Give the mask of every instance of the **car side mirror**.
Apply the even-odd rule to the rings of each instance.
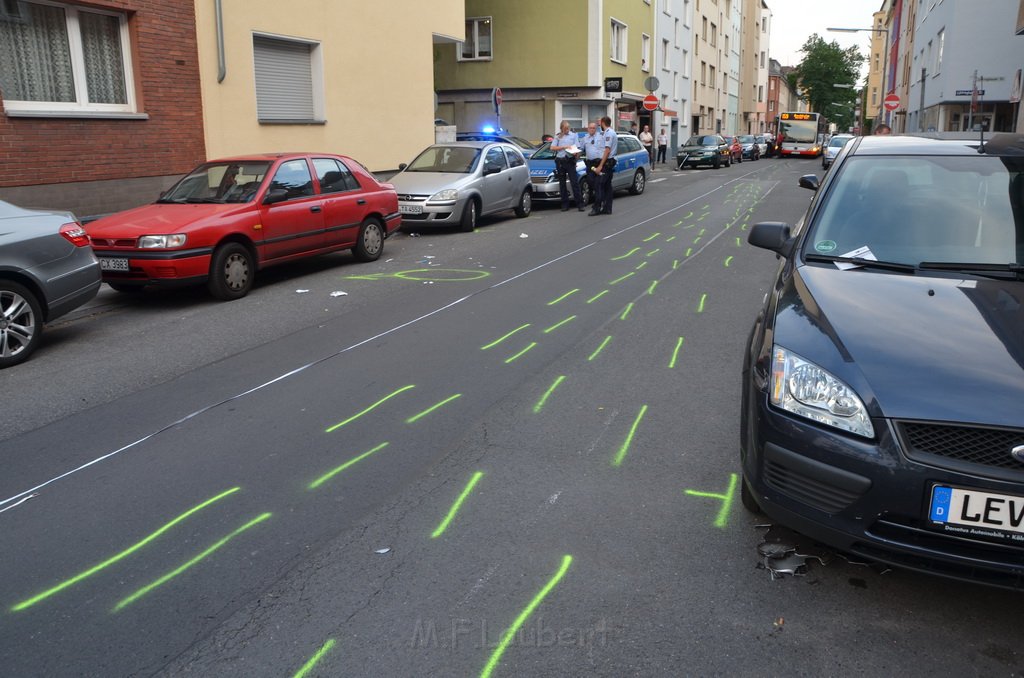
[[[800,187],[815,191],[819,189],[819,181],[816,175],[804,175],[799,178],[798,183]]]
[[[269,205],[285,201],[288,199],[286,189],[276,188],[272,188],[268,192],[263,201],[263,204]]]
[[[752,227],[748,236],[748,243],[756,247],[770,250],[785,257],[790,255],[794,241],[791,235],[791,229],[788,224],[781,222],[759,222]]]
[[[399,171],[402,171],[408,167],[409,166],[405,163],[400,163],[398,167]]]

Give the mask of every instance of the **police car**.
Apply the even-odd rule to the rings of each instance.
[[[612,179],[613,190],[628,190],[631,195],[643,194],[651,168],[650,157],[636,136],[619,132],[616,156],[616,163]],[[556,152],[550,150],[551,142],[546,142],[527,159],[535,201],[560,201],[559,183],[555,171],[555,160]],[[582,179],[586,172],[585,164],[581,159],[577,164],[577,171],[582,180],[580,186],[584,204],[589,204],[593,199],[589,183]],[[581,140],[585,133],[577,133]],[[571,192],[569,185],[566,189]]]

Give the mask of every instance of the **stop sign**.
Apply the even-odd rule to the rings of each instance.
[[[653,111],[657,110],[659,105],[659,101],[657,97],[653,94],[649,94],[644,98],[643,103],[643,108],[649,111]]]
[[[899,95],[891,93],[885,97],[883,102],[884,108],[888,111],[894,111],[898,109],[900,105],[901,101]]]

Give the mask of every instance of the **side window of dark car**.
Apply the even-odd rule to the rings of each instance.
[[[520,153],[512,148],[506,147],[505,152],[508,161],[509,167],[518,167],[524,165],[525,161]]]
[[[322,193],[325,194],[360,189],[359,183],[345,165],[333,159],[327,158],[318,158],[313,161]]]
[[[313,195],[313,187],[312,180],[307,163],[303,158],[284,162],[277,171],[270,186],[270,190],[279,189],[285,190],[287,199],[291,199]]]
[[[484,168],[496,167],[502,170],[507,167],[506,159],[501,147],[492,147],[487,152],[485,156]]]

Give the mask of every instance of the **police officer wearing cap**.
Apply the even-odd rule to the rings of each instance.
[[[560,133],[554,137],[550,147],[551,151],[556,151],[555,164],[558,179],[562,211],[567,211],[569,207],[566,180],[568,179],[571,186],[573,198],[579,211],[584,211],[576,165],[578,156],[577,136],[571,129],[568,121],[563,120],[560,125]],[[576,150],[576,153],[570,153],[569,150]]]
[[[597,144],[601,151],[601,157],[593,171],[597,178],[597,199],[589,215],[594,216],[601,214],[612,214],[613,193],[612,178],[616,161],[615,156],[618,142],[617,135],[612,127],[610,116],[601,117],[601,130],[598,136],[600,140]]]

